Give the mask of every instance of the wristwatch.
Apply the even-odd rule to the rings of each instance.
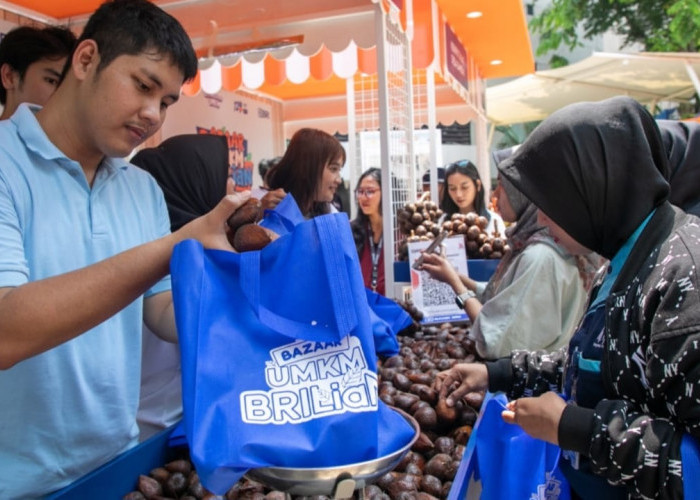
[[[471,290],[467,290],[467,291],[463,293],[456,296],[455,299],[456,304],[462,309],[464,309],[466,304],[466,302],[468,299],[476,297],[476,293],[475,292]]]

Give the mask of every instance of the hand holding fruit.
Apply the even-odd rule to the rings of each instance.
[[[231,244],[236,251],[241,252],[259,250],[263,248],[279,236],[277,234],[257,224],[263,218],[263,210],[261,201],[255,198],[250,198],[242,205],[228,218],[227,223],[229,227],[228,237]]]
[[[448,370],[438,373],[434,382],[434,387],[439,393],[439,398],[444,399],[447,406],[454,406],[456,402],[465,396],[469,393],[482,391],[488,388],[488,373],[485,365],[481,363],[458,363]]]

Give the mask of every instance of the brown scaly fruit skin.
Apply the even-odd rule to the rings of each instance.
[[[227,223],[232,232],[236,232],[238,228],[246,224],[256,223],[262,219],[263,215],[263,211],[261,201],[255,198],[250,198],[228,218]]]
[[[239,252],[245,252],[249,251],[260,250],[273,241],[274,233],[256,224],[244,224],[237,229],[234,235],[232,244],[235,250]]]
[[[259,250],[263,248],[272,241],[280,237],[275,233],[256,224],[263,218],[263,205],[261,201],[255,198],[250,198],[228,218],[227,223],[229,229],[227,234],[229,241],[234,249],[239,253],[248,251]]]

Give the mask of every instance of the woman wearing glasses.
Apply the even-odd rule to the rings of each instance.
[[[440,202],[440,207],[444,213],[444,220],[449,220],[453,213],[466,214],[472,212],[487,219],[488,223],[485,229],[487,233],[492,234],[496,229],[502,234],[505,228],[502,218],[496,213],[489,210],[486,205],[484,189],[476,166],[468,160],[462,160],[451,164],[446,168],[443,193]]]
[[[381,170],[377,168],[369,168],[359,178],[355,192],[359,209],[355,218],[351,221],[351,225],[360,261],[365,286],[382,295],[385,294],[384,262],[382,248],[383,239],[382,234],[383,225],[381,195]]]

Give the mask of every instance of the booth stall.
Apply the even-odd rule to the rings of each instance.
[[[274,0],[242,1],[222,0],[156,0],[157,4],[180,20],[189,33],[200,58],[200,70],[195,80],[185,85],[181,102],[172,109],[161,131],[145,145],[152,146],[173,135],[184,133],[218,133],[229,137],[232,165],[238,185],[244,188],[260,184],[255,164],[283,153],[288,137],[305,125],[348,136],[347,182],[351,187],[361,172],[371,166],[382,167],[384,179],[402,179],[400,187],[384,181],[383,212],[395,214],[400,206],[415,200],[423,171],[437,168],[442,159],[436,124],[471,123],[476,146],[473,161],[479,166],[487,193],[490,189],[490,165],[485,101],[486,79],[518,76],[535,70],[522,3],[518,0],[495,2],[484,0],[358,0],[278,2]],[[46,2],[38,0],[15,0],[0,3],[6,22],[66,24],[79,32],[90,13],[101,3],[97,0]],[[386,277],[393,282],[393,263],[398,243],[396,216],[384,220]],[[428,130],[419,137],[413,131],[423,128]],[[433,199],[438,189],[432,185]]]
[[[189,133],[223,134],[228,140],[230,166],[240,188],[258,186],[256,163],[283,153],[286,140],[299,128],[309,126],[346,135],[350,185],[366,167],[380,166],[382,173],[384,223],[384,257],[387,295],[395,296],[394,257],[398,246],[398,209],[417,198],[421,173],[431,170],[432,194],[436,199],[440,141],[436,123],[472,122],[476,138],[476,157],[487,192],[490,188],[485,101],[486,79],[521,75],[534,69],[522,3],[518,0],[304,0],[289,3],[275,0],[155,0],[157,4],[180,20],[190,36],[201,60],[196,78],[184,86],[181,101],[170,109],[164,127],[145,146],[153,146],[174,135]],[[56,499],[89,498],[142,498],[131,491],[135,481],[173,460],[186,458],[188,451],[171,447],[171,428],[125,453],[50,497]],[[60,3],[41,0],[0,0],[1,31],[23,24],[67,24],[78,33],[101,0],[66,0]],[[456,498],[463,490],[456,470],[481,402],[460,409],[459,419],[450,412],[442,420],[444,435],[433,433],[434,440],[450,435],[454,442],[449,464],[426,465],[428,473],[442,477],[434,498]],[[424,331],[425,352],[450,352],[451,359],[474,360],[474,341],[467,338],[467,327],[463,324]],[[379,482],[414,446],[422,431],[435,428],[437,419],[408,417],[413,439],[398,450],[374,460],[370,480]],[[365,473],[332,472],[333,498],[349,498],[357,488],[364,493]],[[352,390],[358,375],[354,357],[337,376]],[[367,374],[368,384],[376,390],[378,380],[391,378],[392,366],[382,366]],[[418,353],[407,350],[405,366],[394,366],[393,373],[419,362]],[[344,345],[318,342],[313,349],[342,350]],[[408,405],[390,404],[378,393],[366,393],[408,413]],[[342,481],[355,481],[342,495],[337,489]],[[412,384],[402,384],[408,398],[418,400],[418,393],[408,394]],[[445,355],[426,360],[437,368]],[[335,369],[330,362],[323,363],[324,375]],[[364,288],[359,286],[362,305],[367,301]],[[301,383],[312,372],[299,372]],[[335,306],[342,310],[346,302],[337,300]],[[300,353],[315,359],[316,351]],[[170,497],[184,498],[183,489]],[[451,347],[444,341],[448,334],[454,343]],[[391,462],[375,463],[389,455]],[[433,380],[423,379],[428,390]],[[317,397],[330,401],[327,393]]]

